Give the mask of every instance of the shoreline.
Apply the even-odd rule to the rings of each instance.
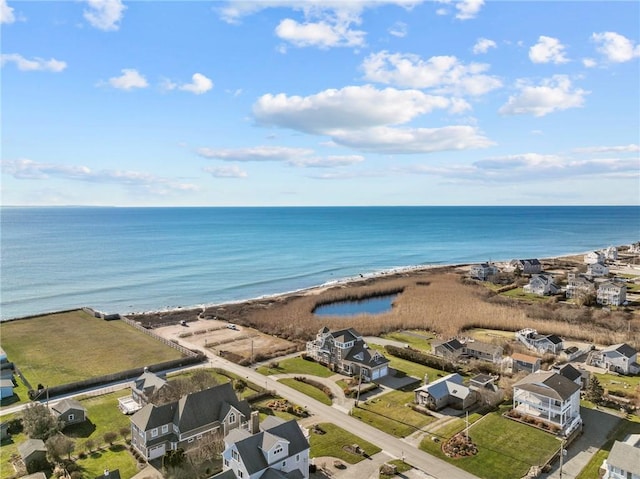
[[[165,314],[186,311],[194,311],[199,309],[203,312],[211,308],[249,304],[257,302],[283,299],[297,295],[310,295],[319,294],[330,288],[341,286],[349,286],[378,279],[388,279],[397,275],[416,274],[443,268],[461,268],[485,262],[443,263],[399,266],[386,269],[373,271],[331,280],[318,284],[302,288],[229,301],[205,303],[145,310],[124,312],[112,311],[102,311],[89,305],[80,305],[76,308],[31,314],[24,316],[2,319],[0,323],[26,319],[71,311],[84,308],[89,308],[103,314],[118,314],[124,317],[131,317],[154,314]],[[582,251],[538,258],[541,262],[557,260],[583,256],[594,250]],[[495,264],[506,264],[512,259],[490,261]],[[616,247],[628,246],[624,244]]]

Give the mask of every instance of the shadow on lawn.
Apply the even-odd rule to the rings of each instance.
[[[88,438],[96,429],[96,425],[92,423],[88,418],[87,420],[82,423],[71,425],[65,428],[64,431],[65,435],[72,438]]]

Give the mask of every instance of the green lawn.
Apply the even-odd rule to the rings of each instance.
[[[431,382],[441,377],[450,374],[444,371],[426,366],[396,357],[385,353],[384,348],[379,346],[370,344],[370,349],[375,349],[385,354],[385,355],[390,361],[390,367],[404,373],[408,376],[415,377],[418,381],[422,381],[427,373]]]
[[[401,391],[394,391],[365,402],[360,402],[359,407],[352,409],[352,415],[376,428],[398,437],[405,437],[432,422],[435,421],[434,417],[417,412],[408,407],[406,403],[412,403],[414,398],[414,393],[411,391],[407,392]]]
[[[477,328],[472,329],[468,330],[464,333],[477,340],[490,343],[495,340],[499,340],[501,341],[514,339],[514,333],[511,331]]]
[[[79,465],[87,471],[86,477],[98,477],[106,468],[113,469],[119,468],[123,479],[133,476],[136,472],[136,462],[125,446],[123,438],[119,435],[113,447],[109,449],[104,443],[103,438],[104,433],[108,431],[118,432],[121,427],[129,427],[129,417],[121,413],[118,408],[117,398],[130,394],[127,389],[119,392],[93,397],[79,398],[80,402],[87,408],[88,422],[66,428],[63,432],[77,443],[73,455],[77,457],[81,452],[85,451],[84,442],[90,438],[96,442],[96,447],[104,446],[105,450],[92,454],[85,459],[77,461]],[[26,434],[22,433],[1,444],[0,451],[0,479],[6,479],[12,476],[14,471],[9,461],[12,455],[17,453],[17,445],[27,439]]]
[[[161,362],[182,357],[178,351],[160,342],[119,320],[107,321],[96,318],[80,310],[8,322],[2,325],[2,346],[10,360],[18,366],[33,388],[40,384],[47,386],[54,386]]]
[[[491,413],[472,426],[469,431],[470,437],[478,447],[478,452],[477,456],[455,459],[449,458],[442,453],[441,449],[442,443],[455,434],[463,430],[465,426],[464,420],[458,419],[447,427],[437,431],[437,435],[441,437],[441,442],[433,442],[431,437],[427,437],[422,441],[420,448],[482,478],[493,479],[517,479],[525,475],[531,466],[545,463],[560,448],[560,441],[550,434],[505,418],[499,413]]]
[[[275,400],[282,400],[278,397],[274,397],[258,401],[251,404],[252,407],[260,411],[260,422],[264,421],[268,416],[276,416],[287,421],[294,419],[298,420],[299,418],[293,414],[285,411],[271,409],[268,405],[271,402]]]
[[[364,456],[353,454],[343,448],[357,443],[370,457],[381,451],[381,449],[365,440],[331,423],[322,423],[318,425],[326,434],[318,434],[312,431],[309,440],[311,448],[310,451],[310,457],[334,457],[350,464],[355,464],[364,459]],[[321,463],[316,465],[321,467]]]
[[[313,361],[305,360],[300,357],[296,357],[277,362],[279,363],[277,368],[272,368],[268,366],[262,366],[257,369],[257,372],[264,375],[287,374],[307,374],[322,377],[330,377],[335,373],[320,364]]]
[[[515,299],[531,301],[538,302],[544,302],[548,300],[551,296],[540,296],[533,294],[524,292],[523,288],[516,288],[499,294],[503,296],[508,297]]]
[[[603,388],[614,391],[621,391],[627,393],[633,393],[639,390],[640,384],[640,376],[625,376],[610,374],[602,374],[596,373],[595,375],[597,376]]]
[[[426,331],[422,331],[416,330],[417,331],[396,332],[388,333],[382,335],[382,338],[393,340],[407,344],[413,348],[431,353],[431,340],[435,338],[435,335]],[[413,333],[415,334],[408,334]]]
[[[332,403],[331,399],[321,390],[312,385],[297,380],[293,378],[288,378],[284,379],[280,379],[279,382],[284,384],[326,405],[331,405]]]

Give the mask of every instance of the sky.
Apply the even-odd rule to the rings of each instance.
[[[345,0],[210,1],[0,1],[1,39],[1,197],[2,205],[193,206],[452,205],[640,205],[640,1]]]

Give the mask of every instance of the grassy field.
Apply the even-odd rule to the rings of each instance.
[[[95,451],[85,459],[78,460],[78,464],[85,471],[86,477],[98,477],[106,468],[113,469],[119,468],[123,478],[132,477],[136,471],[136,462],[124,445],[124,439],[119,435],[115,444],[110,448],[104,443],[103,436],[105,432],[112,431],[118,433],[119,429],[130,425],[129,418],[120,412],[118,408],[118,398],[129,394],[128,390],[94,397],[78,398],[87,409],[88,422],[65,428],[64,433],[76,442],[74,454],[75,458],[85,450],[85,443],[89,438],[96,443],[96,448],[103,447],[102,451]],[[21,433],[2,443],[0,450],[0,479],[10,478],[14,473],[14,469],[10,464],[10,459],[13,454],[17,454],[17,445],[26,440],[27,436]]]
[[[34,388],[40,383],[46,386],[54,386],[161,362],[181,357],[180,353],[121,321],[104,321],[79,310],[70,312],[54,314],[29,319],[7,322],[2,325],[2,346],[10,360],[16,364]]]
[[[640,392],[640,376],[623,376],[612,374],[602,374],[596,373],[602,387],[608,390],[615,391],[621,391],[625,393],[629,393]]]
[[[550,296],[540,296],[533,294],[524,292],[523,288],[516,288],[499,294],[510,298],[535,302],[545,302],[549,300]]]
[[[280,379],[279,382],[284,384],[326,405],[331,405],[332,403],[331,399],[322,391],[314,386],[292,378],[286,379]]]
[[[303,359],[300,357],[296,357],[277,362],[278,366],[276,367],[263,366],[257,369],[257,372],[264,375],[285,374],[308,374],[326,378],[332,376],[334,373],[324,366],[316,362]]]
[[[493,329],[472,328],[466,331],[465,334],[479,341],[490,343],[497,341],[501,341],[502,342],[512,340],[514,339],[514,333],[510,331],[497,330]]]
[[[431,352],[431,341],[435,338],[435,334],[425,331],[416,330],[412,331],[404,331],[388,333],[381,336],[383,338],[397,341],[405,343],[414,348],[422,351]]]
[[[370,457],[381,451],[381,449],[365,440],[348,432],[334,424],[328,423],[322,423],[318,425],[326,434],[318,434],[311,432],[309,440],[311,448],[310,451],[310,457],[314,458],[319,457],[334,457],[350,464],[356,464],[365,458],[361,455],[352,454],[343,448],[357,443]],[[323,465],[315,463],[320,467]]]
[[[435,442],[428,436],[420,443],[420,448],[465,470],[482,478],[491,479],[517,479],[525,475],[531,465],[543,464],[559,449],[560,443],[553,435],[502,417],[499,413],[491,413],[473,425],[469,430],[469,434],[474,443],[478,446],[478,454],[474,456],[456,459],[449,458],[442,453],[441,448],[443,442],[465,428],[464,420],[459,419],[437,431],[437,435],[441,438],[441,442]]]
[[[433,416],[422,414],[411,409],[405,404],[413,402],[414,395],[413,391],[406,392],[402,391],[393,391],[376,398],[365,402],[361,402],[358,408],[352,409],[352,415],[376,428],[398,437],[404,437],[436,420]]]
[[[420,381],[424,380],[425,375],[428,375],[430,382],[448,374],[447,372],[426,366],[410,361],[386,354],[383,347],[376,345],[369,345],[371,349],[375,349],[386,355],[385,356],[390,360],[390,367],[404,373],[408,376],[414,377]]]

